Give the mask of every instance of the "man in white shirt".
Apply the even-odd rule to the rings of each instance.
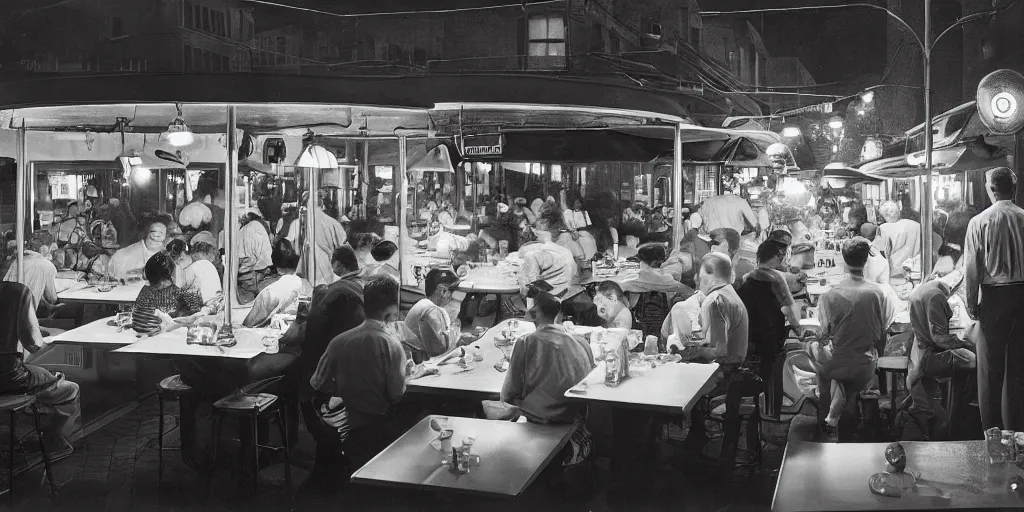
[[[111,257],[107,267],[108,276],[115,279],[124,279],[132,275],[141,277],[142,271],[151,256],[164,249],[165,242],[167,238],[167,227],[169,220],[157,218],[150,220],[148,227],[143,228],[144,238],[138,242],[118,250]]]
[[[310,296],[312,292],[312,287],[308,281],[296,275],[299,259],[298,255],[286,239],[282,239],[276,244],[273,256],[273,263],[281,277],[263,289],[257,296],[250,311],[242,323],[246,327],[260,327],[268,324],[274,315],[281,313],[295,313],[299,296]]]
[[[903,267],[905,262],[921,254],[922,246],[921,234],[922,230],[921,224],[913,220],[902,218],[899,206],[890,201],[882,204],[879,210],[886,222],[878,227],[874,244],[883,254],[889,262],[890,268],[890,277],[899,277],[904,276],[905,272]],[[941,237],[933,233],[933,251],[941,245]]]
[[[544,280],[554,288],[549,292],[555,296],[560,296],[568,289],[577,270],[577,264],[571,251],[553,242],[554,233],[550,229],[549,221],[543,217],[537,220],[537,229],[533,230],[537,238],[537,242],[529,243],[521,247],[519,251],[519,257],[524,261],[518,276],[521,294],[526,297],[529,285],[539,280]]]
[[[189,289],[199,294],[205,304],[209,305],[214,300],[220,297],[222,293],[222,281],[216,265],[220,258],[220,254],[212,243],[201,241],[192,243],[190,254],[194,261],[182,271],[182,282],[178,286],[183,289]]]
[[[413,305],[406,316],[405,324],[416,337],[404,341],[412,353],[412,359],[418,363],[446,352],[455,346],[459,339],[454,339],[453,323],[445,307],[451,300],[459,279],[454,272],[446,269],[432,269],[425,278],[425,297]]]
[[[737,195],[727,194],[706,198],[698,211],[703,219],[705,232],[709,233],[720,228],[731,228],[742,235],[749,231],[759,232],[761,227],[758,219],[746,199]]]
[[[272,264],[272,248],[269,232],[258,213],[251,210],[241,217],[242,226],[238,233],[237,245],[238,251],[238,299],[242,304],[252,302],[259,290],[259,284],[269,275]]]
[[[35,240],[27,242],[28,248],[24,252],[24,259],[25,270],[21,283],[28,287],[32,294],[33,300],[33,305],[39,317],[48,317],[58,299],[55,284],[57,273],[55,266],[38,252],[41,243]],[[11,282],[18,282],[18,268],[17,259],[15,258],[3,280]]]
[[[1024,430],[1024,373],[1020,370],[1024,362],[1024,279],[1024,210],[1014,204],[1013,199],[1016,195],[1017,179],[1012,170],[1002,167],[987,171],[986,177],[988,192],[993,205],[969,221],[964,251],[966,306],[971,317],[979,320],[980,334],[977,344],[979,406],[983,428]]]

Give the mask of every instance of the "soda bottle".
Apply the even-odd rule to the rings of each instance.
[[[617,387],[621,381],[621,376],[620,367],[622,363],[618,350],[608,350],[605,356],[606,371],[605,380],[605,385],[611,387]]]

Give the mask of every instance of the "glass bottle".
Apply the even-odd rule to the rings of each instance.
[[[605,377],[605,385],[611,387],[617,387],[621,381],[621,376],[620,367],[622,363],[618,350],[612,350],[608,351],[605,355],[606,372]]]

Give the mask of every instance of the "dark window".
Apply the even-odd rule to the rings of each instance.
[[[264,163],[267,164],[284,163],[286,156],[286,145],[284,140],[280,138],[268,139],[265,143],[264,152]]]
[[[193,6],[191,1],[186,0],[184,3],[183,12],[183,16],[184,16],[182,25],[185,27],[192,27],[194,18],[193,15]]]
[[[221,70],[225,72],[231,71],[230,70],[230,58],[227,56],[221,56],[220,61],[221,59]]]
[[[198,5],[193,5],[193,21],[192,28],[196,29],[198,30],[202,28],[202,8]]]
[[[198,48],[192,48],[193,61],[192,59],[193,64],[192,71],[204,71],[203,64],[204,64],[203,59],[202,50]]]
[[[207,32],[211,31],[211,21],[210,12],[209,8],[204,6],[202,9],[202,30],[207,31]]]
[[[192,52],[192,48],[188,45],[184,45],[183,55],[182,70],[187,72],[188,71],[193,71]]]
[[[124,35],[123,19],[118,17],[114,17],[111,21],[111,37],[116,38]]]
[[[284,58],[287,50],[286,41],[285,37],[279,36],[276,39],[276,49],[275,64],[280,65],[284,65],[286,62]]]
[[[427,51],[422,48],[417,48],[414,50],[413,59],[414,63],[418,65],[425,66],[428,60],[427,55]]]
[[[203,67],[204,71],[213,71],[213,62],[212,53],[205,51],[203,51]]]

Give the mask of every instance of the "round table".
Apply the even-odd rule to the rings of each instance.
[[[520,290],[518,282],[514,279],[498,275],[487,275],[479,269],[473,269],[457,284],[457,290],[470,294],[496,295],[499,302],[494,322],[500,322],[503,318],[503,311],[506,305],[505,296],[518,294]]]

